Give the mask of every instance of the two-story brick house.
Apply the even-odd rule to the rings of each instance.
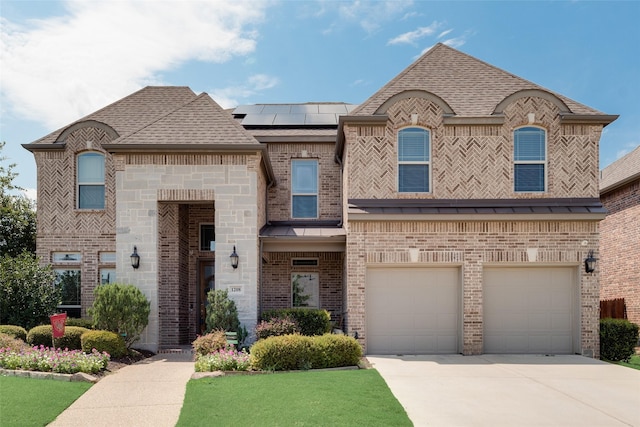
[[[598,143],[602,128],[615,119],[439,43],[360,106],[337,103],[243,105],[229,112],[223,110],[206,94],[197,95],[185,87],[148,87],[25,146],[35,154],[38,170],[38,255],[59,270],[66,292],[63,308],[85,315],[96,285],[114,280],[138,285],[152,301],[151,321],[140,345],[153,350],[189,342],[200,332],[206,289],[227,289],[238,305],[242,323],[251,330],[263,309],[308,305],[327,309],[346,332],[359,338],[367,353],[565,353],[598,354],[598,271],[585,273],[584,260],[598,245],[598,224],[605,212],[598,199]],[[129,259],[135,248],[141,265],[134,269]],[[239,266],[233,268],[230,254],[238,254]]]

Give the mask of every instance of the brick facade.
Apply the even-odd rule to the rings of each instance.
[[[631,321],[640,325],[640,269],[637,264],[640,259],[640,179],[605,194],[601,198],[602,203],[608,209],[609,214],[600,224],[601,241],[600,246],[600,256],[598,267],[600,271],[601,283],[600,298],[604,300],[620,298],[624,298],[627,311],[627,317]]]

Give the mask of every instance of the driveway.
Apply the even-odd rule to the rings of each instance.
[[[640,371],[579,356],[503,355],[464,356],[460,355],[404,356],[368,356],[367,360],[379,371],[415,426],[578,426],[640,426]]]

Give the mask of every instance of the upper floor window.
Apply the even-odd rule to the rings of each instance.
[[[546,189],[546,130],[535,127],[522,127],[514,131],[514,188],[515,192],[544,192]]]
[[[215,251],[215,228],[214,224],[200,224],[200,251]]]
[[[318,217],[318,159],[309,160],[292,160],[292,180],[292,218],[310,218],[314,219]]]
[[[429,130],[416,127],[404,128],[398,132],[398,192],[416,192],[425,193],[430,191],[430,134]]]
[[[104,155],[94,152],[89,152],[78,155],[77,160],[77,207],[80,209],[104,209],[105,205],[105,159]]]

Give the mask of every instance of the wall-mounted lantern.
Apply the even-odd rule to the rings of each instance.
[[[595,271],[596,262],[597,260],[594,256],[593,250],[590,250],[588,256],[584,261],[585,271],[587,273],[591,273]]]
[[[236,248],[234,244],[232,255],[231,253],[230,257],[231,265],[234,268],[232,269],[237,269],[239,261],[239,257],[236,251]]]
[[[140,257],[137,252],[137,248],[135,245],[134,248],[133,252],[130,256],[131,262],[131,264],[134,269],[138,269],[140,264]]]

